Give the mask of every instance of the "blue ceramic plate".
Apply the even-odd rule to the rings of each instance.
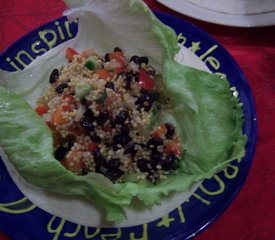
[[[239,67],[233,59],[224,48],[207,34],[192,24],[167,14],[156,12],[157,17],[164,23],[173,28],[178,35],[179,43],[190,49],[208,66],[210,70],[221,75],[226,75],[230,82],[231,86],[235,86],[239,93],[240,100],[243,104],[245,119],[243,131],[248,137],[245,157],[240,161],[235,160],[225,169],[209,180],[205,180],[189,200],[168,214],[152,222],[132,227],[120,228],[99,228],[87,227],[76,224],[52,215],[40,209],[31,203],[20,191],[14,183],[8,173],[2,160],[0,158],[0,230],[4,232],[14,240],[65,240],[76,239],[80,240],[91,239],[123,239],[136,240],[159,239],[191,239],[222,214],[238,193],[244,183],[250,168],[254,154],[256,138],[256,116],[254,102],[247,82]],[[68,24],[67,18],[63,17],[46,24],[28,34],[16,42],[0,56],[0,68],[10,71],[22,69],[36,57],[53,47],[75,36],[77,29],[77,23]]]

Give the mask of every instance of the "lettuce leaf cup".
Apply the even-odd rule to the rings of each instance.
[[[106,211],[108,221],[122,222],[126,220],[125,209],[129,207],[134,198],[141,200],[145,205],[150,206],[161,203],[162,197],[176,191],[186,191],[195,183],[207,178],[211,178],[214,174],[226,167],[232,160],[242,158],[245,153],[244,147],[247,139],[242,133],[243,119],[243,113],[237,98],[232,94],[228,81],[213,74],[183,65],[176,62],[175,57],[179,50],[175,32],[167,26],[160,22],[142,1],[138,0],[102,1],[98,0],[84,1],[65,0],[66,4],[70,9],[63,13],[71,20],[79,19],[79,29],[76,37],[52,49],[36,59],[22,71],[12,73],[0,71],[0,143],[10,161],[25,180],[33,185],[67,195],[75,195],[84,197]],[[176,126],[184,153],[179,163],[180,167],[176,173],[171,171],[167,178],[154,184],[146,180],[141,180],[137,182],[129,180],[123,183],[112,183],[107,177],[90,174],[83,176],[79,176],[64,168],[54,157],[53,137],[51,131],[40,116],[34,110],[35,106],[43,88],[48,85],[49,76],[53,68],[65,64],[66,60],[63,54],[68,47],[81,51],[92,47],[99,55],[112,50],[114,46],[119,46],[130,55],[148,56],[151,64],[156,70],[162,74],[162,78],[158,84],[165,89],[165,95],[170,98],[170,103],[173,107],[173,111],[163,111],[158,119],[159,124],[169,122]]]

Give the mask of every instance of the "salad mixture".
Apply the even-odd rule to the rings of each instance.
[[[181,145],[174,126],[169,123],[157,125],[158,114],[164,108],[169,108],[169,101],[157,88],[155,83],[160,77],[149,63],[148,57],[134,55],[128,58],[120,48],[115,47],[113,52],[100,56],[92,49],[78,53],[71,48],[67,49],[66,56],[69,61],[67,65],[52,71],[49,79],[51,86],[43,90],[43,94],[38,100],[36,111],[46,122],[53,131],[54,135],[55,158],[61,162],[65,167],[78,175],[85,175],[91,172],[101,173],[114,182],[124,182],[124,178],[129,175],[134,176],[139,180],[145,178],[154,183],[161,179],[165,179],[170,170],[175,170],[179,167],[177,163],[181,157],[182,153]]]

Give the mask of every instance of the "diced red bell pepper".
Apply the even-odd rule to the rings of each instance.
[[[166,146],[165,145],[164,152],[168,153],[172,153],[178,156],[180,156],[182,153],[179,141],[177,140],[174,140],[170,141]]]
[[[123,52],[117,51],[118,52],[114,52],[110,54],[109,55],[109,56],[111,60],[115,60],[118,65],[118,67],[115,67],[114,70],[116,73],[120,73],[125,71],[126,67],[125,59],[124,54]]]
[[[120,51],[115,51],[117,52],[114,52],[109,55],[111,59],[122,58],[126,57],[124,56],[124,52]]]
[[[69,156],[65,159],[61,161],[61,164],[64,166],[69,170],[73,172],[78,175],[80,175],[84,166],[83,158],[80,156],[78,155],[82,152],[80,150],[76,149],[69,153]]]
[[[107,106],[111,105],[112,103],[117,101],[118,97],[116,96],[107,96],[105,100],[104,105]]]
[[[46,123],[51,130],[54,131],[56,130],[56,127],[50,122],[46,122]]]
[[[88,50],[83,51],[81,54],[82,57],[87,58],[91,56],[95,56],[99,58],[101,57],[92,49],[88,49]]]
[[[61,107],[62,108],[58,108],[54,113],[52,117],[52,122],[57,124],[61,125],[67,122],[67,121],[63,116],[63,112],[65,112],[63,108]]]
[[[120,59],[121,60],[117,59],[116,60],[116,61],[119,66],[114,68],[114,71],[118,74],[124,72],[126,68],[126,65],[124,61]]]
[[[41,116],[46,113],[48,112],[49,108],[49,107],[45,105],[43,106],[39,106],[34,110]]]
[[[112,132],[112,127],[110,126],[104,126],[103,129],[105,132],[110,133]]]
[[[107,80],[108,78],[112,78],[112,76],[110,72],[108,70],[104,69],[96,69],[94,73],[98,74],[100,79],[104,79]]]
[[[85,58],[88,58],[89,56],[87,52],[85,51],[81,53],[81,56]]]
[[[149,90],[153,90],[155,88],[155,84],[153,78],[149,75],[145,69],[141,68],[140,70],[139,77],[139,85],[143,88]]]
[[[66,58],[70,61],[72,61],[74,57],[74,55],[77,55],[78,53],[78,52],[71,48],[67,48],[66,51]]]
[[[166,125],[162,124],[164,125],[159,126],[153,133],[153,136],[159,138],[161,138],[165,133],[166,135],[167,130]]]
[[[88,150],[92,153],[93,153],[94,149],[100,144],[92,142],[93,143],[89,144]]]
[[[64,94],[66,95],[63,95],[60,103],[61,105],[54,113],[52,117],[52,122],[57,124],[61,125],[67,122],[68,121],[64,118],[63,113],[68,111],[72,110],[73,98],[74,97],[68,94]],[[66,102],[66,104],[62,104],[64,103],[65,100]]]
[[[70,111],[72,107],[73,101],[73,96],[68,94],[66,94],[62,96],[62,102],[64,102],[64,100],[65,100],[67,104],[63,106],[63,110],[66,111]]]

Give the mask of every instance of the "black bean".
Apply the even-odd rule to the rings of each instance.
[[[105,85],[105,88],[109,88],[113,90],[114,90],[114,83],[109,81],[109,83],[108,81]]]
[[[159,96],[159,93],[154,91],[152,92],[150,92],[144,89],[141,89],[140,94],[142,95],[140,96],[143,101],[151,101],[153,102],[157,100]]]
[[[103,156],[99,156],[101,157],[95,158],[95,162],[96,166],[101,167],[107,166],[106,165],[106,160]]]
[[[55,151],[54,155],[57,160],[62,161],[65,157],[69,151],[69,149],[65,147],[61,146],[59,146]]]
[[[143,63],[148,64],[149,60],[148,57],[143,56],[141,57],[140,58],[140,63]]]
[[[132,138],[128,135],[124,134],[122,134],[122,143],[121,141],[122,145],[123,146],[124,146],[130,142],[131,140],[132,142]]]
[[[114,52],[122,52],[122,49],[118,47],[115,47],[114,50]]]
[[[95,159],[98,159],[102,157],[102,155],[100,151],[100,148],[99,147],[95,147],[93,151],[93,155]]]
[[[153,170],[154,169],[158,169],[156,168],[160,161],[159,161],[155,159],[151,159],[150,162]]]
[[[109,115],[109,122],[112,128],[115,128],[116,126],[116,125],[115,121],[111,115]]]
[[[130,59],[130,61],[132,61],[137,64],[140,64],[140,60],[139,56],[134,55],[134,57],[133,55]]]
[[[87,175],[89,172],[89,170],[85,168],[83,168],[81,174],[83,176]]]
[[[159,96],[160,96],[158,92],[151,92],[151,98],[153,102],[158,100]]]
[[[146,159],[142,158],[140,159],[138,159],[137,162],[137,166],[140,170],[142,172],[147,172],[151,170],[150,162]]]
[[[114,140],[115,144],[122,144],[120,145],[124,146],[132,140],[132,138],[130,136],[122,134],[118,134],[120,135],[115,135],[113,138],[113,142]]]
[[[90,137],[93,142],[97,143],[101,143],[101,138],[94,133],[92,133],[92,135]]]
[[[121,128],[121,133],[125,135],[128,135],[130,133],[130,129],[129,126],[125,125],[122,125]]]
[[[111,169],[115,169],[119,168],[119,167],[121,163],[119,159],[118,158],[115,158],[111,159],[111,160],[107,162],[107,165],[106,163],[107,168],[111,170]]]
[[[127,154],[129,153],[134,154],[136,153],[135,144],[137,143],[131,143],[133,144],[129,144],[125,146],[124,153]]]
[[[93,153],[94,160],[97,168],[99,169],[104,166],[106,166],[106,160],[102,155],[100,151],[100,148],[99,147],[95,147]]]
[[[140,95],[135,103],[136,104],[140,106],[142,109],[143,107],[145,111],[149,111],[151,108],[155,100],[155,98],[154,94],[151,93],[147,91],[143,90],[142,92],[141,90],[141,95]]]
[[[102,126],[109,118],[109,114],[106,110],[102,110],[99,114],[97,118],[97,121],[98,125]]]
[[[113,151],[116,151],[121,149],[122,147],[118,144],[114,144],[113,147]]]
[[[93,118],[94,116],[94,115],[91,109],[88,108],[84,113],[83,116]]]
[[[95,171],[96,173],[100,173],[103,174],[103,172],[101,168],[101,166],[97,165],[95,167]]]
[[[94,131],[95,127],[94,128],[93,122],[91,118],[83,117],[85,118],[81,118],[80,121],[80,125],[85,129],[90,131]]]
[[[135,76],[134,74],[129,72],[129,74],[128,72],[125,76],[124,83],[125,81],[125,88],[126,90],[130,90],[131,89],[131,85],[134,80],[135,82]]]
[[[73,139],[70,139],[67,144],[68,144],[67,147],[69,151],[73,146],[75,142]]]
[[[117,74],[117,77],[125,77],[126,75],[126,73],[125,72],[121,72]]]
[[[130,73],[127,73],[125,77],[126,77],[126,80],[130,81],[134,80],[135,77],[133,73],[129,72]]]
[[[107,52],[104,57],[105,61],[108,62],[110,61],[110,56]]]
[[[150,148],[157,148],[155,147],[160,146],[164,144],[163,139],[156,137],[154,137],[150,139],[147,141],[147,147]]]
[[[164,161],[162,163],[162,165],[161,163],[163,169],[167,171],[172,169],[174,167],[176,159],[175,155],[171,153],[169,153],[166,157]]]
[[[156,75],[156,71],[154,70],[151,70],[147,71],[148,74],[152,76],[155,76]]]
[[[136,153],[138,148],[141,148],[145,147],[141,144],[137,143],[130,143],[132,144],[127,144],[129,145],[125,146],[124,153],[127,154],[129,153],[134,154]]]
[[[166,135],[165,133],[166,138],[171,139],[173,138],[175,132],[174,127],[172,124],[166,123],[165,125],[167,130]]]
[[[122,135],[118,134],[120,135],[116,135],[113,137],[113,141],[116,143],[120,143],[122,138]]]
[[[110,170],[105,173],[105,176],[111,180],[112,181],[114,181],[118,179],[124,175],[124,172],[123,171],[119,169],[114,169],[116,170]]]
[[[89,106],[89,102],[88,101],[85,97],[81,99],[81,104],[88,107]]]
[[[130,118],[129,113],[127,110],[123,110],[116,116],[115,121],[115,123],[118,124],[122,125],[126,120]]]
[[[133,75],[134,77],[134,79],[137,83],[139,80],[139,73],[134,73]]]
[[[162,153],[158,151],[154,150],[151,152],[150,161],[153,169],[156,169],[157,165],[162,161],[163,153]]]
[[[175,170],[181,167],[176,163],[175,163],[171,166],[171,170]]]
[[[55,88],[55,91],[59,94],[63,93],[64,90],[69,87],[67,83],[62,83],[64,84],[61,84]]]
[[[49,81],[51,84],[56,82],[59,76],[59,72],[58,69],[54,69],[51,74],[49,78]]]
[[[130,80],[126,78],[124,81],[125,82],[124,86],[126,90],[130,90],[131,88],[131,80]]]
[[[160,151],[153,150],[151,153],[151,160],[154,160],[161,161],[163,156],[163,153],[159,152]]]

